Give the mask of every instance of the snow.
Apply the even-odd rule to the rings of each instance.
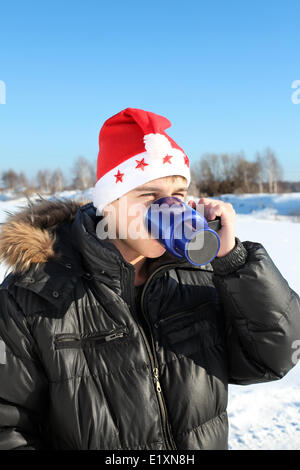
[[[230,426],[229,443],[231,449],[242,449],[295,450],[300,448],[300,364],[298,363],[284,378],[279,381],[248,386],[229,385],[229,398],[228,413]],[[299,246],[300,234],[300,223],[296,223],[289,220],[279,221],[257,218],[254,214],[250,215],[237,214],[236,221],[236,234],[242,241],[249,240],[262,243],[267,250],[272,259],[293,290],[300,294],[300,250]]]
[[[300,213],[300,192],[297,193],[271,194],[266,193],[258,194],[250,194],[236,195],[230,194],[222,195],[220,199],[231,203],[237,213],[242,214],[256,213],[260,212],[262,216],[266,214],[291,215],[296,212]]]
[[[282,379],[268,383],[243,386],[229,385],[229,394],[228,413],[229,419],[229,449],[243,450],[247,449],[280,450],[294,450],[300,448],[300,362]],[[262,243],[267,250],[275,264],[288,282],[291,288],[300,294],[300,220],[290,215],[300,213],[300,193],[287,193],[278,195],[262,194],[224,195],[215,199],[221,199],[232,204],[236,212],[236,235],[243,241],[247,240]],[[7,215],[5,211],[15,212],[28,204],[26,198],[15,200],[3,194],[0,198],[0,222],[4,221]],[[57,197],[70,198],[87,201],[92,199],[92,188],[84,192],[66,191],[56,194]],[[0,268],[0,283],[4,276],[5,268],[2,264]],[[187,199],[198,199],[189,195]],[[34,201],[34,197],[29,198]]]

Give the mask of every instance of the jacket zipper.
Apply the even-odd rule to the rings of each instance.
[[[154,379],[156,385],[156,389],[158,393],[158,397],[161,407],[165,431],[167,438],[167,442],[170,447],[169,448],[173,450],[177,450],[176,444],[173,437],[168,420],[166,406],[161,386],[159,380],[159,373],[158,362],[155,350],[155,346],[150,323],[145,313],[144,306],[144,301],[146,289],[150,282],[154,277],[156,273],[164,269],[167,269],[174,266],[174,263],[170,264],[167,264],[159,267],[155,270],[151,274],[147,280],[142,291],[141,298],[141,308],[143,316],[148,326],[150,332],[153,354],[153,359],[154,365],[153,369]]]
[[[164,437],[166,442],[167,449],[173,450],[177,450],[176,444],[173,437],[171,432],[170,427],[168,420],[166,407],[164,398],[162,390],[159,379],[159,371],[157,357],[155,351],[155,346],[150,323],[147,318],[145,314],[144,307],[144,295],[147,288],[150,282],[153,278],[156,273],[163,269],[174,265],[174,263],[163,265],[158,268],[150,275],[145,284],[142,291],[141,298],[141,310],[144,318],[148,326],[151,339],[152,350],[144,331],[143,326],[138,325],[146,346],[150,360],[153,376],[154,381],[155,389],[157,393],[158,400],[162,421],[162,425]],[[132,288],[131,291],[131,298],[134,299],[134,284],[132,281],[130,284]],[[134,305],[134,302],[131,304]]]
[[[91,342],[95,342],[97,344],[102,344],[108,342],[113,341],[120,338],[125,338],[128,333],[124,330],[115,330],[108,334],[96,334],[92,336],[84,337],[80,337],[80,335],[70,333],[61,334],[57,334],[54,339],[55,349],[76,348],[80,348]]]
[[[198,309],[202,307],[206,306],[212,302],[210,301],[208,301],[204,303],[199,305],[200,304],[197,304],[184,311],[175,312],[172,314],[166,317],[160,319],[154,323],[154,327],[157,328],[158,328],[160,324],[167,322],[170,320],[174,320],[176,318],[185,315],[183,316],[188,316],[194,313],[196,308]]]

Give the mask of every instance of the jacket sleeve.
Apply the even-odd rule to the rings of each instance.
[[[0,288],[0,450],[40,450],[46,448],[42,439],[40,426],[46,406],[48,383],[34,346],[34,342],[29,330],[26,319],[12,294],[6,289]]]
[[[213,280],[220,297],[220,301],[224,316],[224,323],[225,335],[228,358],[229,383],[243,385],[271,381],[280,379],[297,363],[297,355],[294,350],[300,343],[300,300],[296,292],[292,290],[272,260],[264,247],[259,243],[247,241],[241,242],[236,236],[236,244],[234,249],[224,257],[216,258],[211,262],[214,271]]]

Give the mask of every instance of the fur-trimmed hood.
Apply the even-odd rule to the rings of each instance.
[[[19,208],[21,209],[14,212],[4,211],[9,215],[1,225],[0,234],[0,262],[5,262],[9,269],[14,273],[25,273],[33,263],[38,265],[56,257],[54,246],[56,239],[55,229],[61,224],[72,221],[75,217],[78,208],[90,202],[91,201],[78,201],[70,199],[61,198],[45,199],[39,195],[39,199],[33,203],[28,197],[28,205]]]

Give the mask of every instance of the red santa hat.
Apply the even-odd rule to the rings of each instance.
[[[99,149],[97,167],[97,181],[93,189],[93,203],[101,215],[105,206],[135,188],[152,180],[166,176],[175,175],[180,175],[186,178],[189,187],[191,177],[188,158],[184,151],[171,137],[166,134],[165,130],[171,126],[171,122],[165,117],[141,109],[131,108],[126,108],[104,122],[99,135]]]

